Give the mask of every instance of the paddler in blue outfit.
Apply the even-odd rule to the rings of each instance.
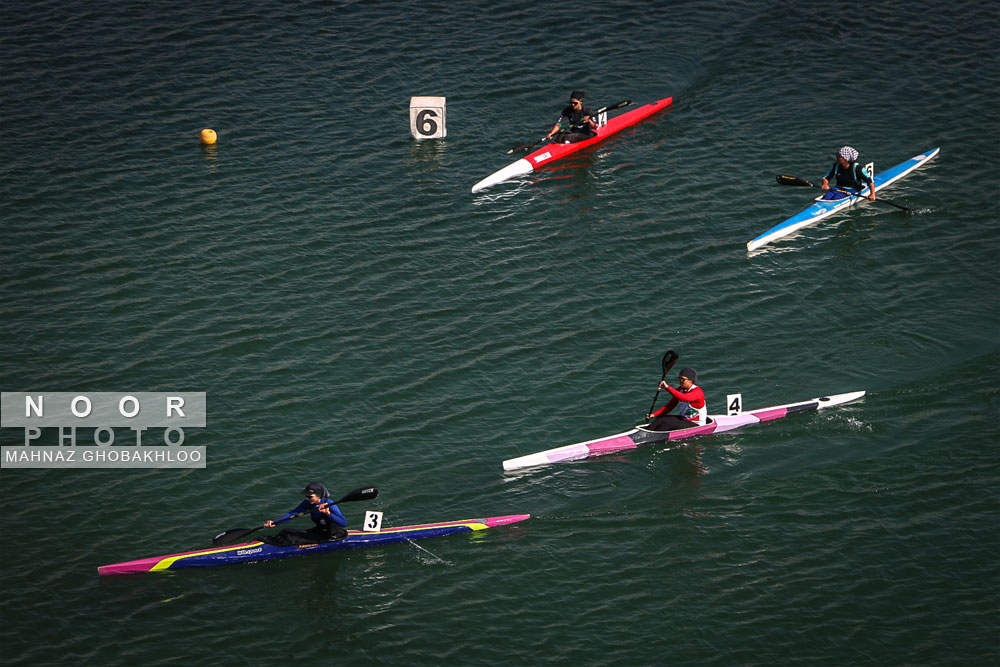
[[[307,530],[285,529],[276,535],[262,537],[261,541],[280,546],[315,543],[341,539],[347,536],[346,519],[332,499],[330,494],[324,485],[318,482],[310,482],[302,492],[305,498],[301,503],[278,519],[265,521],[264,527],[271,528],[295,515],[311,510],[310,516],[315,526]]]
[[[584,91],[573,91],[570,96],[569,105],[562,110],[560,117],[546,137],[547,140],[552,140],[557,134],[556,142],[561,143],[574,143],[595,136],[598,128],[592,109],[588,106],[584,106],[582,102]]]
[[[849,146],[843,146],[838,152],[833,163],[822,181],[821,186],[823,190],[830,190],[829,180],[836,177],[836,188],[843,190],[858,192],[863,188],[863,183],[867,183],[870,191],[868,199],[875,202],[875,185],[873,181],[873,175],[868,173],[858,162],[859,152]],[[837,199],[844,198],[830,193],[823,199]]]

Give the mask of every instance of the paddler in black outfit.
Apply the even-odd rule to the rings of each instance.
[[[584,91],[572,91],[570,98],[570,104],[562,110],[560,118],[546,137],[550,141],[555,135],[558,143],[575,143],[595,136],[598,128],[592,109],[583,105],[582,100],[584,96]]]
[[[821,186],[823,190],[830,190],[829,179],[836,177],[836,185],[839,189],[859,191],[864,187],[864,182],[868,185],[870,192],[867,198],[871,201],[875,201],[875,185],[873,181],[873,175],[868,173],[858,162],[859,152],[849,146],[843,146],[838,152],[834,162],[823,179]]]

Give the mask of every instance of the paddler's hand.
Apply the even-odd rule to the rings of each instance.
[[[825,190],[829,190],[829,183],[828,179],[823,178],[821,185],[821,189]]]
[[[646,420],[649,421],[653,419],[654,415],[651,413],[647,413],[646,416]]]
[[[875,193],[873,191],[868,197],[869,201],[875,201],[876,199]]]
[[[661,381],[658,386],[658,390],[668,389],[669,385],[666,381]]]
[[[263,526],[266,528],[272,528],[276,525],[272,520],[268,520],[264,522]]]

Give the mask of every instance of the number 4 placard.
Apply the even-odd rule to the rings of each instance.
[[[416,139],[446,138],[446,97],[415,96],[410,99],[410,125],[411,135]]]
[[[742,412],[742,394],[727,394],[727,415],[731,416],[738,415]]]
[[[381,528],[383,513],[379,511],[366,511],[363,528],[363,532],[379,532]]]

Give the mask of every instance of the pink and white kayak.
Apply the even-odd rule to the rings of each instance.
[[[510,179],[516,176],[526,174],[536,169],[600,142],[612,135],[635,124],[670,105],[673,100],[671,96],[623,113],[609,120],[598,129],[595,136],[579,142],[566,144],[550,143],[483,179],[474,185],[471,190],[474,193]]]
[[[505,471],[595,457],[685,438],[723,432],[749,425],[782,418],[790,414],[816,410],[844,404],[865,396],[865,390],[841,394],[819,397],[800,402],[751,410],[732,415],[717,415],[709,416],[705,425],[670,431],[651,431],[638,426],[629,431],[597,439],[556,448],[504,461],[503,466]]]

